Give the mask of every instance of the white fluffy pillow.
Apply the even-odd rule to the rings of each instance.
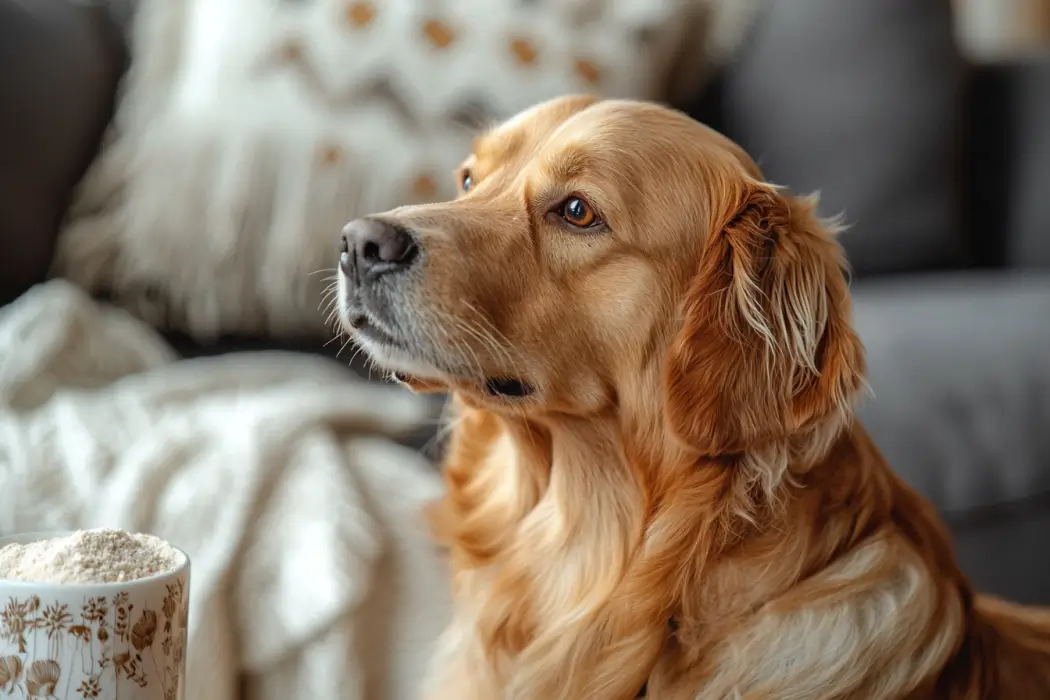
[[[350,218],[407,203],[452,195],[450,171],[468,151],[472,134],[462,121],[500,119],[541,100],[572,92],[655,99],[665,95],[673,66],[703,69],[737,43],[752,0],[503,0],[349,0],[141,0],[133,22],[130,68],[107,144],[83,182],[58,249],[54,271],[95,293],[106,293],[160,328],[186,331],[202,340],[225,333],[301,336],[326,333],[318,303],[336,259],[337,234]]]

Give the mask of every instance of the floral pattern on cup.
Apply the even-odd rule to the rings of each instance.
[[[0,601],[0,698],[11,696],[31,700],[64,700],[106,698],[134,700],[141,689],[148,689],[165,700],[178,700],[185,659],[188,613],[187,578],[181,575],[164,586],[166,592],[160,600],[142,600],[140,604],[126,591],[113,587],[116,592],[109,596],[84,596],[78,610],[67,603],[43,600],[37,595]]]

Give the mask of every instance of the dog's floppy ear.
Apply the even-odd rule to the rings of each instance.
[[[684,323],[668,354],[665,382],[668,417],[677,436],[706,455],[730,455],[814,427],[833,414],[847,419],[866,372],[863,349],[851,325],[851,313],[842,251],[832,232],[815,216],[815,200],[788,197],[769,185],[752,181],[743,189],[703,246],[699,268],[687,291],[683,309]]]

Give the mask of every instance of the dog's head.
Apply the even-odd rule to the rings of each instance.
[[[587,416],[611,409],[635,415],[652,403],[677,436],[704,454],[736,453],[762,441],[788,436],[847,408],[862,382],[865,362],[851,325],[841,251],[831,232],[815,216],[813,202],[787,196],[761,180],[759,170],[739,147],[684,115],[652,104],[570,97],[535,106],[478,139],[473,152],[456,174],[462,194],[452,202],[401,208],[352,222],[343,230],[340,283],[341,321],[373,360],[415,387],[457,391],[468,403],[499,411]]]

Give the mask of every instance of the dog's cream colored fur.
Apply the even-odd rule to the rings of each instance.
[[[419,389],[451,389],[458,411],[444,468],[449,493],[432,513],[436,534],[450,546],[456,613],[435,660],[427,698],[438,700],[629,700],[645,682],[652,700],[1033,700],[1050,697],[1050,613],[977,596],[954,561],[946,532],[931,508],[892,472],[851,411],[866,382],[863,350],[853,330],[842,254],[831,227],[815,215],[815,203],[772,188],[740,148],[686,117],[654,105],[576,97],[542,104],[479,139],[468,161],[470,189],[454,202],[402,208],[376,216],[412,233],[420,247],[415,266],[375,279],[352,271],[340,279],[344,321],[374,359]],[[575,197],[599,214],[592,229],[573,226],[563,206]],[[522,397],[494,392],[490,379],[512,377],[532,390]],[[387,341],[356,329],[360,317],[386,332]]]
[[[690,68],[676,75],[694,77],[724,59],[740,40],[757,4],[752,0],[635,0],[605,4],[584,0],[533,7],[508,0],[470,0],[451,7],[425,6],[415,0],[372,2],[374,17],[366,28],[350,26],[348,1],[275,2],[271,0],[140,0],[132,24],[130,70],[122,88],[116,120],[102,154],[86,176],[58,246],[54,271],[91,291],[112,293],[116,300],[154,324],[205,338],[225,333],[289,336],[321,334],[325,326],[318,306],[341,225],[351,217],[406,201],[418,177],[434,177],[436,196],[453,194],[443,177],[469,146],[472,134],[449,120],[449,114],[465,99],[482,99],[495,116],[508,116],[532,102],[580,88],[572,56],[594,56],[603,69],[600,91],[611,96],[659,97],[666,65],[675,60]],[[442,52],[427,43],[420,28],[429,16],[443,17],[455,32],[455,43]],[[536,65],[522,68],[507,60],[509,37],[529,36],[540,52]],[[694,12],[708,21],[707,34],[684,34]],[[630,38],[638,28],[655,29],[650,47],[640,46]],[[375,81],[387,81],[405,105],[383,97]],[[574,13],[593,18],[586,27],[573,24]]]

